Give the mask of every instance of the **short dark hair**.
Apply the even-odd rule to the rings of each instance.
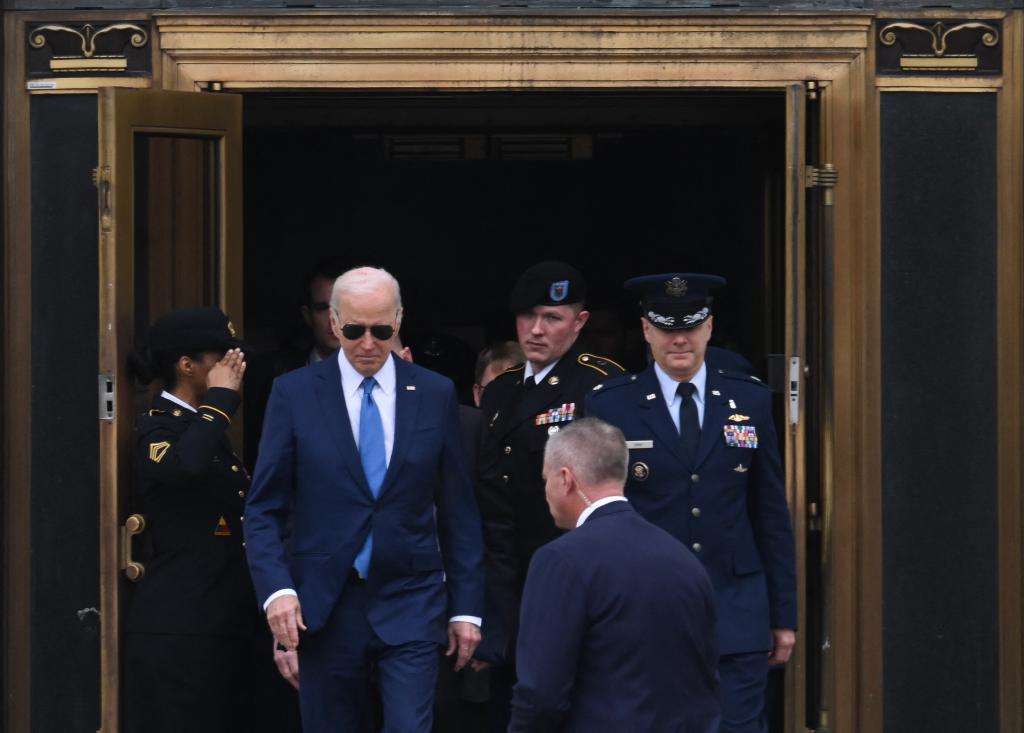
[[[475,383],[480,384],[486,369],[495,362],[503,362],[520,363],[525,359],[522,350],[518,343],[514,341],[505,341],[492,344],[484,348],[478,355],[475,367]]]
[[[319,278],[325,279],[334,282],[347,268],[337,260],[333,259],[325,259],[317,262],[309,272],[305,281],[305,285],[302,297],[302,303],[307,306],[312,305],[311,287],[314,281]]]

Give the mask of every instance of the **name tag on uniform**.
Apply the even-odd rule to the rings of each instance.
[[[730,447],[734,447],[754,449],[758,448],[758,440],[755,426],[724,425],[723,429],[726,445]]]
[[[654,445],[653,440],[636,440],[632,441],[626,441],[627,448],[630,450],[637,449],[652,449]]]

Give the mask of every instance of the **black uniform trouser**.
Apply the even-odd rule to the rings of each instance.
[[[241,733],[245,727],[243,710],[245,705],[246,666],[250,659],[250,639],[241,637],[163,634],[129,634],[124,635],[125,649],[122,679],[124,724],[124,733]]]

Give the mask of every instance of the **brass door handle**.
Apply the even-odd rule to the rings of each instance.
[[[144,516],[140,514],[133,514],[127,518],[122,528],[122,558],[121,567],[129,581],[137,582],[143,578],[145,571],[145,567],[132,559],[132,537],[144,531],[146,524]]]

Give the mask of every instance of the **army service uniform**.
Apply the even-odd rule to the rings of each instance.
[[[575,344],[534,387],[523,384],[524,366],[518,366],[500,375],[486,387],[481,404],[482,434],[478,466],[478,498],[488,546],[488,581],[493,597],[500,599],[500,633],[491,619],[482,646],[504,656],[513,642],[518,606],[530,559],[536,549],[563,533],[555,526],[546,502],[542,474],[544,449],[548,436],[570,422],[583,416],[583,402],[594,386],[623,373],[623,369],[611,360],[584,352]],[[494,645],[499,637],[503,648],[495,650]]]
[[[225,432],[241,398],[235,390],[211,387],[196,413],[162,395],[153,400],[153,409],[138,419],[136,430],[136,458],[135,509],[145,517],[146,527],[135,544],[143,547],[144,576],[132,590],[125,628],[125,730],[129,733],[240,731],[245,714],[244,689],[254,634],[261,619],[244,557],[242,515],[250,478],[233,452]]]

